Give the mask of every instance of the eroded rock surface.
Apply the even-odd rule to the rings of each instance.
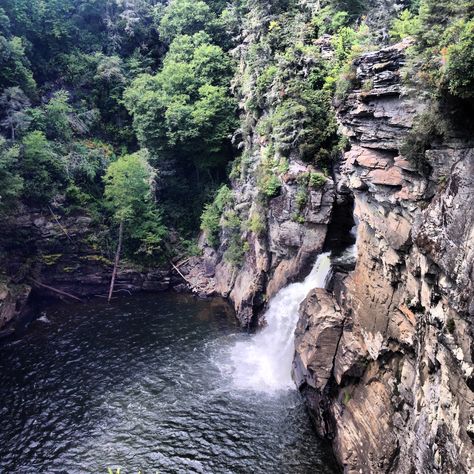
[[[408,96],[399,84],[399,68],[404,62],[404,43],[362,56],[356,63],[358,84],[366,84],[363,89],[353,91],[339,107],[339,121],[353,145],[344,157],[343,181],[354,192],[356,216],[359,222],[357,240],[358,259],[355,270],[347,275],[339,275],[333,294],[320,290],[311,293],[303,304],[297,332],[294,377],[308,403],[320,434],[332,439],[337,457],[347,473],[474,473],[474,392],[473,336],[474,318],[474,150],[468,140],[448,139],[425,152],[434,169],[429,177],[423,175],[399,153],[400,145],[425,105]]]
[[[192,259],[181,268],[194,288],[203,295],[222,295],[230,298],[235,307],[238,318],[244,326],[254,323],[264,304],[280,289],[300,277],[323,248],[335,198],[335,187],[332,179],[328,178],[326,182],[321,188],[312,190],[303,209],[298,208],[296,196],[298,187],[297,176],[309,172],[310,168],[294,160],[285,176],[280,195],[270,200],[267,208],[258,210],[265,222],[266,231],[258,234],[249,230],[245,232],[243,239],[249,246],[241,266],[237,267],[227,262],[224,254],[228,244],[224,230],[219,250],[215,251],[203,243],[203,256]],[[248,182],[243,183],[235,183],[233,188],[236,199],[235,208],[238,208],[244,222],[259,207],[254,173],[249,173]],[[260,159],[259,149],[253,157],[256,168]],[[302,216],[300,223],[294,217],[297,213]],[[253,188],[253,192],[247,194],[244,190]]]

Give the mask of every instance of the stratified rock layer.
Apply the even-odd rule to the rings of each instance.
[[[307,401],[320,434],[331,439],[340,462],[348,473],[474,473],[474,366],[473,362],[474,270],[474,150],[467,141],[453,139],[434,145],[426,154],[434,169],[429,178],[425,177],[399,153],[400,146],[424,105],[404,95],[399,79],[399,69],[404,61],[404,43],[362,56],[356,63],[359,84],[372,84],[372,90],[354,90],[339,107],[339,121],[353,145],[344,157],[343,172],[345,183],[354,192],[356,216],[358,220],[356,269],[348,275],[340,275],[333,295],[319,289],[311,293],[301,307],[301,316],[296,334],[295,379]]]

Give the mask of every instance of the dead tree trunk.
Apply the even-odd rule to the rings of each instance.
[[[111,300],[115,281],[117,271],[120,259],[121,248],[122,244],[123,230],[123,221],[121,221],[119,227],[119,237],[116,251],[113,271],[109,290],[108,299],[108,303]]]

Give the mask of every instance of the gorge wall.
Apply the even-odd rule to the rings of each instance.
[[[329,225],[339,225],[337,205],[354,206],[357,223],[357,262],[354,270],[336,268],[329,290],[312,290],[299,310],[293,376],[307,403],[319,434],[331,440],[339,462],[349,473],[466,473],[474,471],[474,300],[474,142],[459,130],[450,130],[444,137],[428,136],[418,164],[404,156],[406,142],[417,135],[420,122],[434,120],[427,97],[401,83],[409,41],[383,48],[380,43],[387,40],[389,25],[407,2],[369,2],[366,12],[349,12],[311,0],[267,2],[258,0],[243,7],[231,4],[232,38],[227,39],[235,68],[231,94],[237,99],[241,125],[232,137],[235,158],[228,183],[219,190],[220,201],[214,202],[217,239],[203,233],[200,240],[201,255],[175,259],[180,273],[123,266],[117,278],[118,291],[161,290],[186,281],[200,296],[221,295],[231,298],[243,327],[265,324],[260,317],[269,299],[284,286],[305,274],[327,241]],[[38,212],[20,207],[11,218],[16,235],[4,230],[0,236],[0,268],[6,269],[7,281],[0,280],[0,330],[20,315],[32,291],[52,295],[47,286],[81,296],[105,295],[113,264],[102,255],[113,255],[113,249],[97,249],[96,235],[101,229],[85,215],[68,214],[52,203]],[[356,58],[346,94],[337,94],[338,80],[355,50],[375,49]],[[157,111],[149,121],[151,148],[162,114]],[[349,140],[349,148],[339,142],[335,113],[341,134]],[[175,166],[175,150],[171,147],[169,168]],[[170,234],[168,245],[177,244]],[[150,95],[154,107],[157,97]]]
[[[257,1],[244,17],[238,47],[231,53],[238,64],[233,86],[239,102],[241,128],[234,133],[233,142],[241,156],[235,160],[230,176],[230,195],[220,218],[219,242],[217,246],[210,245],[202,234],[203,256],[190,259],[182,268],[192,286],[202,295],[219,294],[230,298],[236,309],[236,314],[243,326],[259,324],[259,316],[267,301],[281,288],[302,276],[308,270],[323,247],[337,195],[333,177],[303,156],[304,135],[312,132],[304,127],[310,121],[308,99],[301,97],[300,85],[311,82],[310,74],[321,62],[320,47],[312,46],[307,22],[318,7],[312,2],[304,2],[292,8]],[[242,249],[239,261],[227,258],[235,246]],[[330,137],[334,127],[329,121],[326,132]],[[325,95],[320,106],[329,106],[329,101]],[[267,26],[273,22],[275,26],[273,32]],[[296,116],[294,102],[298,103]]]
[[[356,62],[356,84],[371,84],[350,92],[338,107],[338,118],[344,132],[352,144],[342,162],[343,182],[354,194],[356,215],[359,223],[357,233],[357,263],[354,272],[335,275],[331,291],[313,290],[303,303],[296,335],[296,354],[294,362],[294,378],[307,402],[320,435],[331,439],[337,456],[345,472],[450,473],[469,473],[474,469],[473,286],[474,231],[473,194],[474,150],[468,140],[453,133],[442,141],[433,142],[424,155],[433,168],[428,177],[400,154],[400,148],[427,104],[400,84],[400,68],[405,64],[405,43],[362,55]]]

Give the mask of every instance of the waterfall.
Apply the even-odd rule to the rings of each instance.
[[[280,290],[270,301],[265,317],[267,324],[262,330],[244,341],[237,342],[231,350],[232,380],[235,388],[266,392],[294,387],[291,377],[291,369],[294,352],[294,333],[298,319],[298,308],[311,289],[319,287],[324,288],[331,272],[330,251],[318,256],[315,264],[309,275],[301,282],[291,284]]]

